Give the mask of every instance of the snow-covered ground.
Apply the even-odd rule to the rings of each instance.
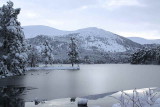
[[[159,88],[143,88],[145,89],[140,89],[136,90],[138,89],[124,91],[118,92],[118,95],[116,96],[112,96],[120,103],[113,104],[113,106],[111,107],[160,107],[160,95],[159,90],[160,92]]]
[[[115,92],[117,93],[113,93],[105,94],[107,93],[96,95],[92,95],[88,97],[88,96],[80,98],[76,98],[75,102],[70,102],[70,98],[59,99],[48,101],[43,101],[39,103],[36,107],[45,107],[43,106],[48,107],[77,107],[77,106],[79,102],[83,102],[87,103],[88,107],[129,107],[133,107],[133,103],[131,106],[130,105],[122,106],[121,105],[119,102],[118,104],[119,100],[115,98],[119,98],[121,97],[122,99],[121,92]],[[144,101],[146,100],[149,101],[149,99],[153,97],[149,97],[150,95],[148,94],[150,93],[150,94],[154,92],[154,93],[158,93],[154,96],[154,98],[157,98],[153,100],[155,100],[155,104],[151,106],[151,105],[146,105],[149,104],[150,102],[143,103],[143,104],[147,104],[145,105],[139,106],[142,107],[160,107],[160,99],[159,94],[160,96],[159,89],[157,88],[151,88],[150,92],[149,92],[149,89],[150,88],[145,88],[143,89],[137,89],[138,94],[140,98],[145,98],[145,100],[143,100]],[[27,102],[25,103],[26,107],[35,107],[35,103],[36,102]],[[133,97],[132,94],[133,94],[133,90],[125,90],[127,91],[123,91],[126,93],[132,97]],[[149,93],[147,94],[145,93]],[[137,107],[136,105],[135,107]],[[146,96],[147,95],[149,96]]]
[[[65,64],[61,65],[49,65],[47,66],[41,65],[38,67],[27,67],[27,70],[79,70],[80,69],[79,65],[77,65],[73,66],[73,67],[69,65],[63,65]]]

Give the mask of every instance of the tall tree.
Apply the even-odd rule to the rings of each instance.
[[[69,54],[68,52],[69,59],[72,65],[73,68],[74,64],[78,64],[79,60],[78,59],[79,55],[78,57],[78,51],[76,50],[78,50],[77,46],[75,42],[75,38],[72,37],[70,38],[71,42],[69,45]]]
[[[53,64],[54,58],[52,48],[50,44],[49,44],[47,40],[46,40],[44,44],[43,43],[42,56],[43,57],[46,67],[47,65],[48,64]]]
[[[28,64],[30,67],[34,67],[38,66],[38,62],[40,58],[40,54],[37,48],[35,47],[37,46],[29,45],[28,48],[28,53],[27,51],[28,55]]]
[[[26,49],[24,39],[24,34],[21,26],[19,21],[18,23],[17,17],[20,12],[20,8],[14,9],[13,6],[13,2],[9,1],[8,0],[7,5],[3,5],[0,9],[0,35],[2,40],[1,41],[2,44],[0,48],[1,50],[0,54],[1,54],[0,58],[1,62],[1,65],[6,67],[7,70],[13,74],[19,75],[25,72],[25,70],[27,59]]]

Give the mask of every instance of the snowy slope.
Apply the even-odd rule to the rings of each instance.
[[[56,29],[51,27],[40,25],[34,25],[30,26],[24,26],[22,27],[26,38],[32,38],[37,36],[38,35],[51,35],[49,36],[57,35],[68,34],[68,31],[64,31]]]
[[[24,27],[25,35],[28,37],[34,37],[34,35],[46,35],[52,38],[53,39],[52,43],[53,42],[55,38],[57,43],[57,44],[62,45],[61,42],[66,42],[66,45],[69,40],[69,37],[75,37],[79,44],[78,45],[83,49],[88,50],[92,50],[107,52],[120,52],[133,51],[140,48],[141,46],[141,45],[132,41],[128,39],[113,33],[105,30],[94,27],[92,27],[81,29],[74,31],[63,31],[48,27],[44,26],[30,26],[28,27]],[[38,40],[35,39],[34,40],[37,44]],[[43,40],[39,40],[41,44],[43,41]],[[38,37],[37,39],[39,39]]]
[[[81,29],[74,32],[76,33],[80,33],[77,35],[77,39],[82,39],[80,40],[84,42],[83,43],[82,46],[86,49],[92,49],[94,47],[102,51],[109,52],[123,52],[127,51],[134,50],[140,47],[140,45],[131,41],[131,40],[125,38],[118,35],[105,30],[94,27],[90,27],[90,28]]]
[[[160,39],[155,39],[151,40],[138,37],[129,37],[127,38],[137,43],[142,44],[160,44]]]
[[[141,45],[130,40],[120,36],[107,31],[106,31],[99,29],[96,28],[96,30],[94,29],[93,31],[89,29],[89,31],[88,32],[85,28],[84,31],[79,32],[65,35],[57,36],[38,36],[34,38],[30,39],[28,39],[31,44],[39,45],[45,41],[46,40],[47,40],[53,45],[59,49],[66,50],[68,45],[70,41],[70,37],[74,37],[76,39],[78,47],[83,50],[93,51],[108,52],[125,52],[134,51],[142,47]]]
[[[52,37],[48,36],[41,35],[34,38],[27,39],[28,44],[31,44],[40,48],[43,43],[47,40],[51,45],[53,48],[53,53],[55,57],[55,60],[59,63],[66,63],[67,60],[68,62],[68,50],[70,41],[70,37],[75,37],[78,48],[79,55],[82,62],[91,63],[107,63],[124,62],[124,63],[128,62],[128,61],[130,57],[130,53],[131,53],[136,50],[142,48],[142,45],[138,44],[120,36],[116,35],[114,35],[113,39],[107,38],[107,34],[106,37],[95,37],[93,34],[85,36],[84,33],[80,33],[82,34],[73,34],[57,36]]]

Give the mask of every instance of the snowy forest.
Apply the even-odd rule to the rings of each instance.
[[[31,45],[26,43],[24,34],[22,30],[22,28],[19,21],[17,19],[18,15],[20,12],[20,8],[13,9],[13,2],[9,1],[8,3],[7,1],[7,5],[3,5],[0,9],[0,51],[1,49],[0,56],[0,75],[6,76],[15,75],[20,75],[24,73],[25,73],[26,69],[27,66],[34,67],[38,66],[39,62],[40,62],[46,65],[55,63],[54,62],[53,47],[49,44],[47,40],[43,43],[41,44],[41,48],[38,49],[37,47]],[[74,42],[73,38],[71,38],[71,46],[69,47],[70,51],[68,51],[68,55],[70,62],[71,64],[72,62],[72,67],[78,60],[78,53],[76,49],[76,45]]]

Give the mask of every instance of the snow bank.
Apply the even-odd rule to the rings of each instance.
[[[133,107],[133,105],[137,106],[138,107],[160,107],[160,101],[159,94],[160,94],[158,90],[160,89],[157,88],[151,88],[147,89],[141,89],[137,90],[137,89],[125,91],[121,91],[121,95],[120,93],[119,97],[113,97],[119,101],[119,103],[113,104],[112,107]]]
[[[112,95],[118,92],[119,91],[116,91],[114,92],[105,93],[101,94],[92,95],[81,97],[89,100],[95,100],[106,97],[107,96]]]
[[[60,66],[58,67],[28,67],[27,70],[79,70],[81,68],[79,67],[66,67]]]
[[[89,99],[82,98],[78,100],[78,106],[87,106],[88,100]]]
[[[118,102],[117,104],[113,104],[113,106],[111,107],[121,107],[121,106]]]

